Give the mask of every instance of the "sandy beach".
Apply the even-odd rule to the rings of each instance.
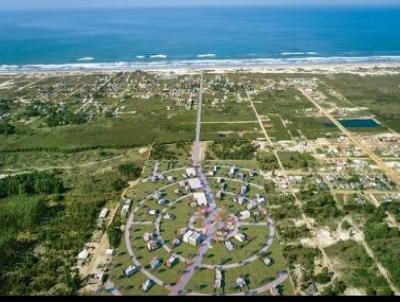
[[[105,74],[119,72],[129,72],[142,71],[152,73],[171,73],[180,75],[185,74],[196,74],[200,72],[217,73],[230,73],[234,72],[257,73],[309,73],[322,74],[331,73],[335,74],[340,73],[350,73],[363,75],[372,74],[396,74],[400,72],[400,62],[378,63],[368,62],[370,63],[341,63],[295,64],[262,64],[251,66],[245,64],[241,66],[235,64],[231,66],[227,65],[219,66],[217,60],[215,66],[204,66],[200,65],[196,66],[180,67],[170,66],[166,67],[160,66],[149,66],[142,68],[138,68],[134,66],[106,68],[102,68],[99,66],[93,67],[89,65],[81,68],[71,69],[49,68],[45,68],[26,70],[22,69],[18,70],[1,70],[0,75],[15,75],[28,74],[37,75],[58,74],[62,75],[69,74],[77,74],[100,73]]]

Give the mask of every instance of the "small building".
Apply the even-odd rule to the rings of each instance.
[[[214,287],[218,289],[222,287],[223,283],[223,275],[221,270],[217,268],[216,267],[215,274],[215,278]]]
[[[236,166],[234,165],[230,167],[229,173],[229,177],[232,178],[234,177],[237,170]]]
[[[162,191],[158,191],[154,192],[152,196],[154,198],[152,199],[158,200],[160,199],[164,196],[164,192]]]
[[[89,251],[87,249],[83,249],[78,255],[78,257],[77,257],[79,261],[84,262],[89,258]]]
[[[195,246],[199,245],[203,240],[203,236],[199,232],[191,230],[188,230],[183,236],[183,240],[184,242],[192,245]]]
[[[205,193],[201,192],[196,192],[198,193],[194,193],[194,198],[198,206],[207,206],[208,204],[207,199]]]
[[[191,167],[187,167],[189,168],[186,168],[186,174],[188,178],[192,178],[197,176],[197,172],[196,172],[195,168]]]
[[[240,212],[240,216],[239,219],[241,220],[245,220],[250,219],[251,215],[251,212],[247,210],[245,211]]]
[[[216,199],[221,199],[223,196],[223,192],[220,190],[218,190],[216,195]]]
[[[167,220],[171,220],[175,219],[175,215],[170,213],[167,213],[162,217]]]
[[[269,257],[265,257],[263,260],[264,263],[268,266],[270,266],[272,263],[273,262],[271,258]]]
[[[100,213],[99,218],[101,219],[105,219],[107,216],[109,212],[109,209],[107,208],[103,208]]]
[[[242,277],[238,277],[236,280],[236,284],[240,289],[244,288],[247,284],[245,279]]]
[[[229,241],[225,241],[224,244],[228,251],[233,251],[234,249],[234,245]]]
[[[179,246],[180,244],[181,246],[181,241],[179,239],[175,238],[172,243],[172,245],[174,248]]]
[[[249,211],[253,210],[257,208],[257,202],[253,200],[250,200],[247,206],[247,208]]]
[[[122,215],[124,216],[128,214],[130,207],[130,205],[124,205],[121,210],[121,215]]]
[[[170,183],[174,182],[176,179],[174,176],[167,176],[167,181]]]
[[[256,200],[258,204],[262,204],[266,202],[266,201],[265,197],[261,196],[260,194],[256,194]]]
[[[159,248],[160,246],[159,242],[155,240],[151,240],[146,243],[146,245],[147,249],[151,252]]]
[[[107,249],[106,252],[106,256],[111,257],[113,257],[115,254],[115,249]]]
[[[216,180],[218,184],[219,184],[223,183],[223,179],[221,177],[217,177]]]
[[[162,264],[160,259],[156,257],[154,258],[153,258],[150,264],[152,269],[155,270],[161,266],[161,264]]]
[[[146,292],[152,288],[154,284],[154,281],[150,279],[147,279],[142,285],[142,287],[141,287],[144,292]]]
[[[190,189],[193,191],[196,191],[202,189],[202,185],[200,179],[198,178],[190,178],[188,181]]]
[[[176,255],[173,254],[167,261],[166,264],[168,268],[171,268],[178,263],[179,259]]]
[[[246,234],[242,233],[239,233],[235,234],[234,238],[238,241],[242,243],[246,240]]]
[[[164,198],[162,198],[158,200],[158,204],[161,205],[165,205],[167,202],[168,201]]]
[[[137,266],[133,265],[125,269],[124,273],[126,277],[130,277],[139,271],[141,269]]]
[[[249,186],[248,184],[244,184],[241,186],[240,193],[242,196],[246,195],[247,191],[248,193]]]
[[[150,215],[154,216],[158,215],[159,212],[158,209],[151,209],[148,211],[148,215]]]
[[[240,195],[241,196],[237,196],[236,201],[239,205],[243,205],[246,201],[245,197]]]

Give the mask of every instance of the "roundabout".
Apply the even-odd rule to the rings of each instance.
[[[263,263],[266,258],[274,260],[276,256],[269,251],[274,242],[275,228],[273,221],[266,209],[266,203],[260,203],[248,210],[250,204],[263,195],[263,188],[256,183],[261,179],[259,175],[243,180],[228,176],[228,166],[218,165],[218,169],[214,176],[200,177],[202,185],[206,182],[207,189],[200,189],[207,192],[208,202],[207,206],[194,205],[196,192],[187,187],[189,177],[184,175],[185,167],[164,171],[160,175],[163,180],[151,182],[149,178],[142,181],[146,188],[147,195],[136,201],[127,219],[124,234],[124,241],[127,253],[132,264],[140,268],[140,273],[154,282],[155,286],[163,288],[169,295],[211,295],[215,294],[234,295],[243,295],[260,294],[274,288],[286,280],[287,276],[283,267],[276,269]],[[262,268],[271,275],[271,270],[276,272],[264,282],[253,280],[251,270],[258,271]],[[185,242],[184,235],[190,231],[200,235],[202,240],[194,243]],[[152,233],[157,243],[150,250],[144,237],[146,233]],[[220,287],[214,278],[216,270],[223,272],[224,283]],[[243,204],[236,203],[241,189],[244,184],[248,185],[248,190],[243,196]],[[220,181],[224,182],[223,196],[218,199],[214,198]],[[149,264],[156,258],[162,262],[160,268],[152,269]],[[198,285],[202,275],[208,275],[207,284]],[[240,286],[236,283],[238,278],[246,279],[244,285]],[[248,169],[238,167],[238,174],[245,174]],[[244,219],[239,215],[245,211],[251,215]],[[169,266],[168,260],[176,258],[173,265]],[[134,193],[133,199],[141,194]],[[114,282],[117,289],[119,282]]]

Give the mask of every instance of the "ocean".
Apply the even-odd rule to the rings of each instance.
[[[296,62],[305,63],[341,62],[400,61],[400,6],[388,7],[352,7],[218,7],[154,8],[56,10],[38,11],[0,11],[0,71],[48,69],[112,68],[185,67],[226,65],[289,64]]]

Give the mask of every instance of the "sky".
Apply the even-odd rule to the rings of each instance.
[[[120,7],[143,6],[196,6],[219,5],[247,5],[251,4],[256,5],[320,5],[334,4],[338,5],[349,4],[353,5],[372,4],[379,5],[386,4],[391,5],[395,4],[400,5],[400,0],[70,0],[66,1],[60,0],[0,0],[0,9],[6,10],[9,9],[42,9],[65,8],[98,7]]]

